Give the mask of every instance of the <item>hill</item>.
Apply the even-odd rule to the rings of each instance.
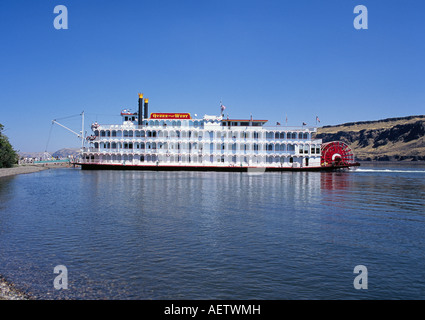
[[[79,155],[80,149],[78,148],[64,148],[57,151],[52,154],[52,157],[65,158],[69,156],[71,156],[75,157]]]
[[[374,121],[352,122],[334,126],[324,126],[317,129],[316,138],[321,139],[325,142],[337,140],[345,142],[353,149],[356,159],[361,160],[414,160],[425,160],[425,115],[412,116],[399,118],[391,118]]]
[[[52,157],[57,158],[55,157],[61,158],[65,158],[69,156],[74,156],[74,157],[78,156],[80,148],[63,148],[51,154]],[[44,152],[19,152],[19,156],[26,158],[42,158],[46,155],[45,154]]]

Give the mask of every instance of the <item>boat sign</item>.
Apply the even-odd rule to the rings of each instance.
[[[191,117],[190,113],[151,113],[150,118],[153,119],[191,119]]]

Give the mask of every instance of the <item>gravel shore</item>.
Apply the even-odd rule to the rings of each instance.
[[[0,277],[0,300],[31,300],[31,298],[27,295],[14,288],[13,284],[12,284],[8,282],[1,276]]]
[[[31,173],[41,171],[46,169],[49,168],[44,166],[30,165],[23,165],[19,166],[10,168],[0,168],[0,178],[3,177],[21,174]]]

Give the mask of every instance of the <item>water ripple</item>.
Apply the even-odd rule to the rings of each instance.
[[[240,173],[83,171],[70,169],[49,170],[0,181],[0,272],[24,290],[42,299],[373,299],[401,298],[414,299],[423,297],[424,279],[425,186],[419,168],[414,169],[368,168],[346,173],[274,173],[252,176]],[[353,288],[353,267],[359,264],[365,264],[370,271],[371,290],[360,292]],[[57,291],[53,287],[53,267],[59,264],[66,265],[69,271],[70,290]],[[398,283],[396,291],[392,283]]]

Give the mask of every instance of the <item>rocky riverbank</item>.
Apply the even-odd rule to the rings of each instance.
[[[19,174],[23,174],[36,172],[48,169],[48,167],[47,166],[27,165],[21,165],[16,167],[8,168],[0,168],[0,178],[3,177],[15,175]]]
[[[1,275],[0,277],[0,300],[31,300],[31,298],[27,295],[21,292],[15,288],[12,283],[7,282]]]
[[[324,140],[322,142],[336,141],[340,141],[344,142],[350,146],[354,153],[356,160],[375,161],[425,161],[425,115],[419,115],[400,118],[392,118],[374,121],[369,121],[348,123],[334,126],[326,126],[318,128],[315,138]]]

